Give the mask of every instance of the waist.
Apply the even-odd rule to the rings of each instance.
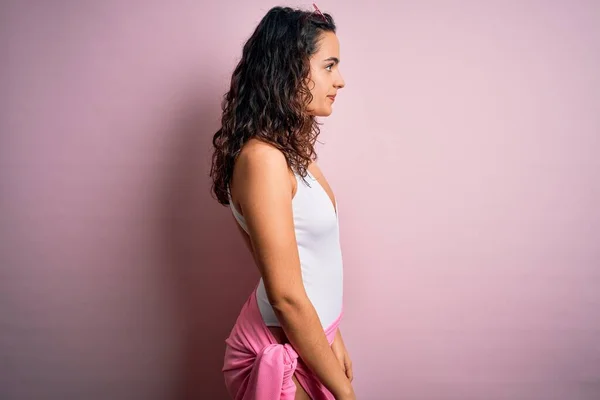
[[[291,344],[285,332],[282,327],[278,326],[267,326],[267,328],[271,333],[276,343],[281,344]],[[339,317],[328,326],[324,333],[327,337],[328,341],[331,345],[335,336],[335,334],[338,328],[342,318],[343,310],[340,313]]]
[[[343,279],[341,274],[328,282],[317,285],[312,282],[304,285],[305,291],[318,316],[324,330],[331,326],[339,317],[342,311],[343,305]],[[257,287],[256,296],[258,307],[262,316],[263,320],[268,327],[282,327],[274,310],[269,301],[262,277]]]

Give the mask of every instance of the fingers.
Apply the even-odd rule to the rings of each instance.
[[[353,380],[353,374],[352,365],[351,361],[347,360],[345,362],[345,371],[346,375],[350,381],[351,383]]]

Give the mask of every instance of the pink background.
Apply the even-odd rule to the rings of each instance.
[[[346,83],[322,129],[319,162],[338,197],[345,268],[345,316],[341,328],[355,365],[355,388],[360,400],[412,399],[441,400],[600,399],[600,1],[481,1],[347,2],[339,0],[317,3],[336,18],[341,46],[341,67]],[[226,399],[221,367],[225,339],[240,307],[259,277],[239,235],[230,212],[210,197],[208,172],[211,139],[220,122],[220,103],[244,42],[267,10],[278,3],[263,1],[11,1],[3,1],[0,11],[1,66],[0,173],[0,397],[4,399]],[[310,9],[312,3],[286,3]]]

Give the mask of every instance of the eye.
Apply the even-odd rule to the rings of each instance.
[[[333,67],[335,64],[331,64],[325,67],[327,68],[325,69]],[[331,71],[331,69],[328,70]]]

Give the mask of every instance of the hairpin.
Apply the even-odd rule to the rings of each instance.
[[[315,11],[319,13],[325,22],[327,23],[328,21],[327,19],[319,9],[315,3],[312,3],[314,8],[315,8]]]

